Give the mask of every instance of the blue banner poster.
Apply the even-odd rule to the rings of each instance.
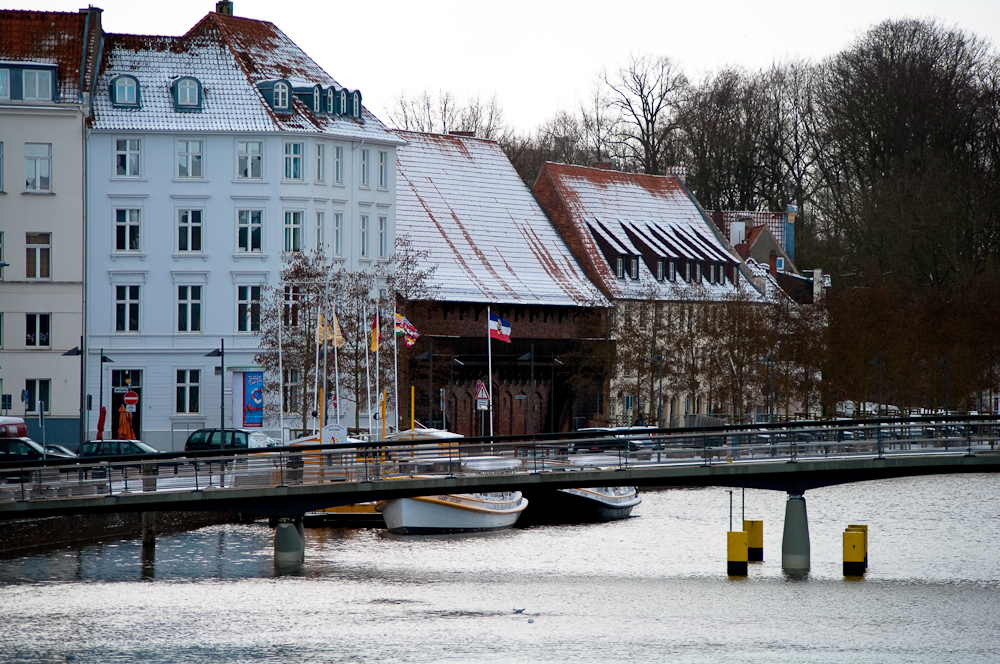
[[[245,372],[243,390],[244,403],[243,412],[243,426],[261,428],[263,424],[263,372]]]

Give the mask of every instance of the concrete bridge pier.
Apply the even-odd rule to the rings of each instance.
[[[789,492],[786,504],[782,546],[782,569],[794,573],[802,573],[808,571],[810,567],[810,547],[806,503],[803,493],[797,493]]]
[[[276,525],[274,539],[274,563],[279,564],[288,564],[293,563],[298,564],[304,562],[304,556],[305,540],[302,515],[298,515],[294,517],[282,517]]]

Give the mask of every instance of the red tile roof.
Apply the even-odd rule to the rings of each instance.
[[[0,10],[0,60],[36,62],[57,65],[60,101],[74,103],[82,92],[89,91],[96,54],[93,26],[88,26],[88,13],[83,11],[76,13],[6,10]],[[86,40],[92,45],[84,60],[85,33]],[[84,74],[81,78],[81,64],[84,64]]]

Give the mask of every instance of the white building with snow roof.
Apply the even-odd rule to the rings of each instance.
[[[277,286],[283,259],[291,253],[321,248],[335,268],[365,269],[392,255],[396,223],[396,149],[404,142],[362,106],[361,92],[341,86],[272,23],[211,12],[182,37],[107,34],[89,141],[88,232],[89,391],[98,402],[103,369],[103,403],[110,406],[105,435],[115,435],[125,391],[140,395],[132,420],[136,435],[161,450],[181,449],[190,430],[220,426],[220,384],[214,370],[218,360],[204,356],[225,341],[226,426],[245,426],[244,381],[253,376],[260,321],[256,303],[265,285]],[[99,363],[100,348],[113,363]],[[225,13],[232,4],[220,1],[218,9]]]

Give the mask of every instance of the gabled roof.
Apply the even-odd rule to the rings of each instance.
[[[408,234],[417,249],[430,251],[429,262],[438,266],[432,281],[437,290],[435,298],[441,301],[575,306],[606,303],[598,291],[593,287],[496,142],[461,136],[398,132],[409,143],[397,151],[397,234]]]
[[[88,17],[92,14],[86,10],[77,13],[32,11],[0,10],[0,60],[11,62],[27,62],[56,65],[60,100],[64,103],[77,103],[81,98],[82,93],[89,91],[97,55],[95,33],[100,30],[99,20],[95,30]]]
[[[258,82],[285,79],[295,87],[315,86],[342,88],[339,84],[272,23],[214,13],[210,13],[182,37],[113,34],[108,36],[98,85],[96,129],[133,130],[284,132],[325,133],[348,139],[363,139],[393,144],[402,144],[396,135],[363,107],[361,120],[346,116],[317,113],[293,96],[291,113],[277,113],[269,106],[257,86]],[[204,93],[202,109],[195,112],[175,112],[169,85],[178,76],[192,76],[202,84]],[[113,107],[109,93],[110,80],[124,74],[137,77],[140,87],[140,108]]]
[[[563,237],[574,250],[580,263],[605,294],[612,298],[648,297],[651,292],[665,300],[710,299],[722,297],[733,290],[732,275],[740,262],[720,238],[676,176],[653,176],[546,162],[541,170],[534,188],[535,195]],[[674,261],[679,265],[685,261],[709,265],[724,265],[729,275],[724,283],[711,283],[707,277],[699,284],[686,283],[683,279],[658,281],[651,269],[640,261],[639,279],[618,278],[611,260],[601,249],[601,245],[608,247],[621,246],[626,254]]]
[[[720,230],[724,236],[732,240],[731,230],[733,222],[742,221],[746,223],[748,237],[750,228],[767,227],[779,245],[785,246],[785,225],[786,213],[780,212],[758,211],[734,211],[714,210],[710,213],[713,221]]]

